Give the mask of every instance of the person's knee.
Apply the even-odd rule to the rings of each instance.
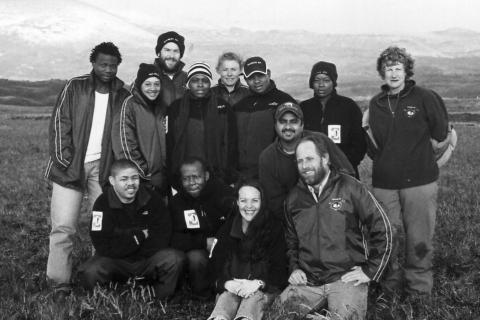
[[[208,258],[205,250],[192,250],[188,252],[187,253],[188,263],[191,268],[197,268],[206,267],[208,263]]]
[[[101,277],[102,272],[102,269],[100,265],[96,263],[92,263],[86,262],[85,264],[79,267],[78,275],[80,283],[84,288],[89,290],[93,289],[96,285],[97,283],[101,283],[102,275]]]
[[[170,249],[163,249],[156,253],[155,260],[155,265],[157,269],[161,269],[167,271],[175,271],[183,269],[186,262],[186,257],[184,253],[178,250]]]

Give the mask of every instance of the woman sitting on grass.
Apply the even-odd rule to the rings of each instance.
[[[276,296],[285,287],[287,278],[284,236],[280,222],[276,219],[271,218],[265,203],[264,193],[259,183],[255,182],[240,183],[237,194],[238,211],[233,216],[219,231],[217,236],[218,242],[213,251],[212,263],[217,277],[215,282],[217,290],[220,294],[215,307],[209,319],[218,320],[243,319],[258,320],[262,318],[265,308],[269,306]]]

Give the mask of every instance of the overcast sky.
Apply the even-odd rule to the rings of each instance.
[[[120,16],[126,17],[140,23],[151,20],[166,26],[177,27],[222,28],[238,27],[253,30],[278,29],[301,29],[325,33],[410,33],[434,31],[457,27],[480,31],[480,2],[472,0],[338,0],[270,0],[266,1],[256,0],[201,0],[197,1],[179,0],[78,0]]]

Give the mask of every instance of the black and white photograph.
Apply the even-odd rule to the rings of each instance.
[[[280,0],[276,1],[54,0],[0,0],[0,255],[0,319],[17,320],[151,319],[222,320],[480,320],[480,4],[472,0]]]

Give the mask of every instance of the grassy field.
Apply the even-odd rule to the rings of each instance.
[[[78,288],[69,299],[66,308],[59,309],[51,302],[51,295],[45,277],[45,271],[48,249],[50,186],[43,180],[43,172],[46,162],[48,120],[35,115],[44,114],[48,110],[0,107],[0,160],[1,168],[0,191],[0,286],[0,319],[206,319],[213,307],[213,303],[201,303],[191,299],[186,295],[180,304],[171,305],[151,300],[148,287],[130,283],[115,290],[107,288],[97,290],[91,295]],[[420,304],[415,301],[395,302],[393,307],[394,319],[480,319],[480,142],[480,126],[465,124],[455,126],[459,134],[459,142],[453,158],[441,171],[438,214],[435,244],[436,248],[434,264],[435,279],[432,304]],[[88,218],[83,216],[74,254],[75,266],[90,255],[87,225]],[[381,308],[381,303],[375,303],[372,296],[368,319],[377,319],[375,309]]]

